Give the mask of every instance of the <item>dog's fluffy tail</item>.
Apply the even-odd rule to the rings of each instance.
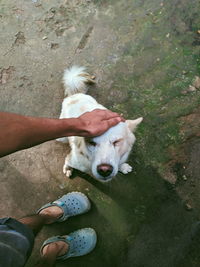
[[[65,95],[68,96],[78,93],[86,93],[88,88],[87,85],[91,83],[95,83],[94,80],[95,77],[90,75],[85,71],[85,67],[76,66],[72,66],[72,67],[65,70],[64,72],[63,81],[65,89]]]

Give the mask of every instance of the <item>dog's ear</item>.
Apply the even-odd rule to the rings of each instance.
[[[139,117],[141,118],[137,118],[136,120],[126,120],[126,123],[128,127],[130,130],[130,131],[134,132],[139,124],[142,122],[143,118],[144,117]]]

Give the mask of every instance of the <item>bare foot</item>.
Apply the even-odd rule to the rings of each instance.
[[[58,219],[63,215],[63,211],[60,207],[56,206],[52,206],[47,208],[42,209],[39,213],[39,215],[43,216],[47,219],[46,224],[50,224],[54,222]]]
[[[67,252],[69,248],[69,246],[66,242],[62,241],[56,241],[58,242],[54,242],[47,245],[43,247],[41,254],[42,252],[42,257],[49,257],[53,255],[56,255],[56,257],[61,256],[67,253]]]

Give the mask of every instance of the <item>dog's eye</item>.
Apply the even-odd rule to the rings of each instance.
[[[122,139],[119,139],[115,141],[113,143],[114,147],[115,146],[119,144]]]
[[[96,143],[95,142],[91,140],[92,141],[88,141],[88,144],[92,146],[96,146]]]

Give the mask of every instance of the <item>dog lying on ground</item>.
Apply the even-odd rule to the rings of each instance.
[[[70,154],[66,157],[63,169],[64,174],[68,177],[70,177],[72,173],[72,169],[75,168],[92,176],[96,179],[102,182],[106,182],[112,179],[119,171],[126,174],[132,171],[132,167],[126,162],[136,138],[133,133],[144,118],[141,117],[135,120],[126,120],[126,122],[121,122],[117,125],[111,128],[102,135],[94,138],[86,139],[83,137],[76,137],[78,136],[60,138],[58,141],[65,142],[69,142],[71,149]],[[86,95],[88,83],[94,82],[93,77],[86,73],[84,67],[74,66],[65,70],[63,79],[65,88],[65,94],[67,97],[63,100],[61,113],[59,119],[66,118],[78,117],[84,113],[96,109],[107,109],[98,103],[93,97]]]

